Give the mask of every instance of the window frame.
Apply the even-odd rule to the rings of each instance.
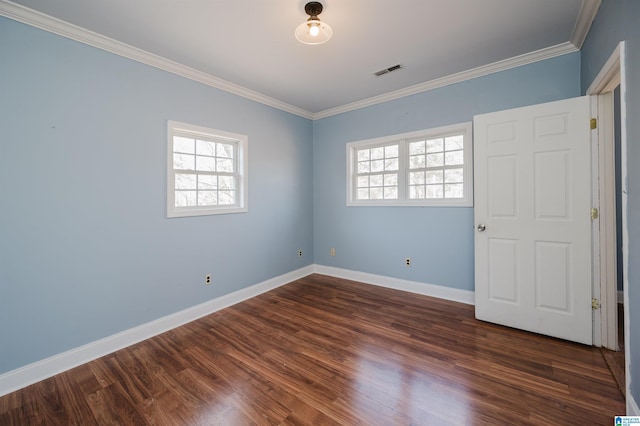
[[[167,179],[166,183],[167,193],[167,201],[166,210],[167,218],[185,217],[222,214],[241,213],[248,211],[248,136],[171,120],[167,120]],[[234,173],[202,173],[217,176],[226,176],[233,175],[236,179],[236,203],[231,205],[185,206],[175,206],[175,178],[176,170],[173,166],[174,142],[174,136],[184,136],[203,139],[214,142],[233,143],[235,147],[235,165],[236,169]]]
[[[473,155],[472,122],[465,122],[457,124],[371,139],[350,142],[346,144],[346,184],[347,206],[421,206],[444,207],[473,207]],[[459,134],[463,135],[463,186],[464,196],[460,198],[445,198],[413,199],[409,198],[409,173],[413,170],[409,168],[409,156],[408,149],[409,143],[425,139],[433,139],[441,137],[451,136]],[[357,150],[393,145],[398,143],[399,155],[398,186],[398,199],[357,200]],[[443,170],[447,167],[443,166]]]

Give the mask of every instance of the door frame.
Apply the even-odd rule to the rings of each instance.
[[[600,194],[600,198],[595,198],[600,214],[598,234],[593,237],[594,264],[598,271],[594,271],[593,294],[600,296],[601,309],[594,314],[594,342],[600,342],[603,347],[618,351],[618,341],[616,269],[616,255],[615,180],[615,148],[613,114],[614,103],[613,90],[620,85],[621,145],[621,160],[620,171],[622,186],[622,252],[624,313],[626,393],[630,394],[629,364],[630,360],[629,347],[628,253],[627,181],[626,74],[626,42],[621,40],[601,70],[588,88],[586,94],[593,95],[598,119],[598,131],[593,135],[599,141],[597,167],[592,183],[594,194]]]

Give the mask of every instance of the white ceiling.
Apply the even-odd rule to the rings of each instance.
[[[29,11],[20,5],[188,67],[238,89],[262,95],[293,110],[315,116],[458,73],[539,51],[564,53],[579,49],[601,0],[323,0],[324,10],[319,18],[333,27],[333,38],[325,44],[313,46],[300,44],[294,37],[294,29],[308,17],[303,10],[307,0],[16,0],[0,0],[0,13],[9,16]],[[374,72],[400,63],[403,69],[375,78]]]

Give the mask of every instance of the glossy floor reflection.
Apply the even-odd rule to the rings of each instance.
[[[0,425],[50,424],[153,424],[157,425],[334,424],[353,425],[508,424],[529,425],[552,424],[611,424],[614,415],[624,413],[624,400],[598,349],[476,321],[470,306],[318,275],[310,276],[21,390],[0,398]]]

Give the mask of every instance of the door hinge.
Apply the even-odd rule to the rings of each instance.
[[[590,121],[590,128],[593,130],[597,128],[597,118],[591,118]]]
[[[592,220],[594,220],[598,219],[599,215],[599,212],[597,208],[591,208],[590,215]]]
[[[599,299],[595,298],[592,298],[592,310],[599,310],[601,306],[600,307],[600,303]]]

